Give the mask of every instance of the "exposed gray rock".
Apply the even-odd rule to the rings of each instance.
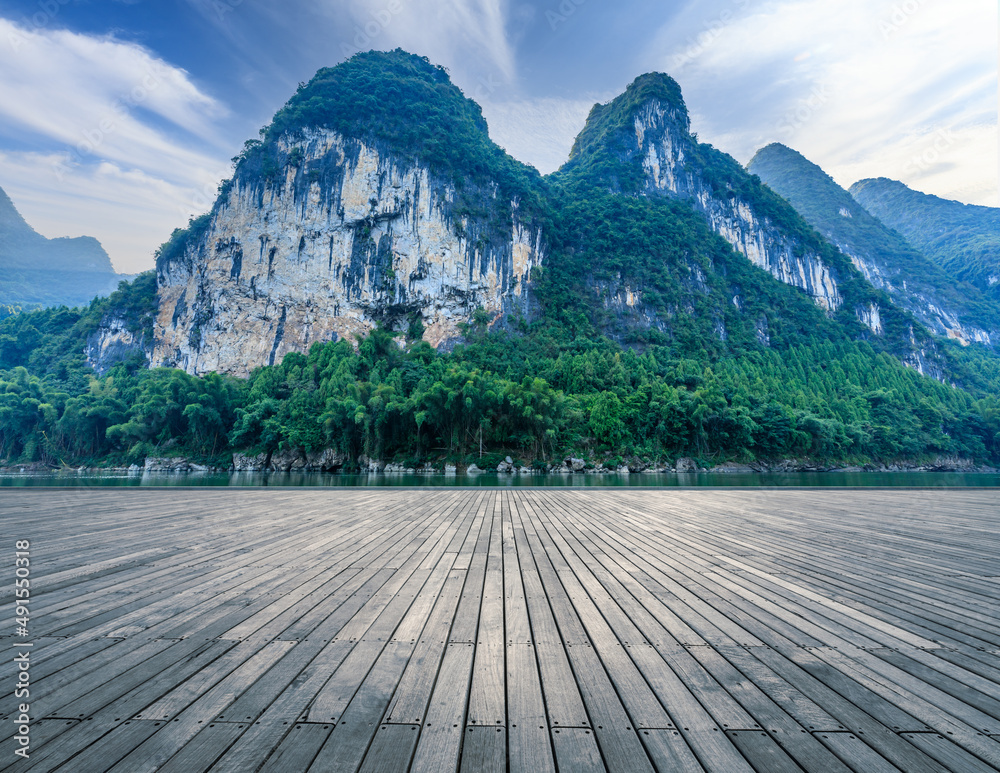
[[[383,472],[386,466],[385,462],[381,460],[371,459],[366,456],[361,456],[359,459],[359,464],[361,472],[374,473],[379,473]]]
[[[232,469],[236,472],[261,472],[268,470],[268,454],[264,453],[253,456],[235,453],[232,458]]]
[[[305,471],[306,461],[304,453],[298,449],[275,452],[272,453],[268,466],[269,471],[280,472]]]
[[[710,472],[717,473],[751,473],[759,471],[754,467],[747,464],[742,464],[734,462],[728,462],[711,468]]]
[[[321,451],[306,454],[305,470],[312,472],[329,472],[338,470],[343,466],[346,461],[346,456],[332,449],[326,449]]]
[[[146,457],[143,470],[147,473],[152,472],[189,472],[193,470],[194,466],[188,459],[181,457]]]
[[[628,151],[641,157],[646,174],[647,193],[667,193],[688,199],[694,208],[704,215],[713,229],[755,265],[767,271],[780,281],[798,287],[808,293],[819,306],[831,313],[843,304],[836,274],[817,254],[801,251],[800,245],[784,234],[780,226],[759,215],[750,204],[737,197],[717,197],[712,187],[686,160],[695,153],[688,114],[682,105],[668,105],[654,99],[649,101],[635,118],[635,145]]]
[[[698,465],[693,458],[678,458],[675,464],[675,471],[678,473],[692,473],[698,471]]]
[[[476,190],[480,202],[495,209],[497,216],[477,220],[457,211],[455,184],[434,175],[428,168],[396,157],[374,146],[325,129],[309,129],[280,139],[278,154],[288,162],[270,182],[239,170],[213,213],[208,228],[180,257],[158,266],[157,281],[160,304],[152,366],[171,365],[195,374],[216,371],[245,376],[256,366],[279,363],[289,351],[306,352],[313,342],[348,339],[368,333],[380,322],[403,332],[411,315],[419,315],[424,325],[423,338],[435,347],[453,345],[477,308],[487,311],[495,324],[512,312],[528,312],[528,287],[533,269],[542,264],[541,231],[519,215],[519,202],[498,200],[496,184]]]
[[[115,365],[128,360],[135,355],[140,356],[144,362],[148,362],[152,347],[142,334],[138,334],[129,329],[128,321],[118,314],[110,314],[103,319],[98,329],[87,338],[86,351],[87,362],[99,375],[103,375]]]

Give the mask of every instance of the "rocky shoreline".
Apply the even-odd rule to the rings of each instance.
[[[452,464],[434,465],[429,462],[417,467],[363,457],[358,460],[357,474],[415,474],[474,475],[488,473],[507,475],[557,474],[561,475],[656,474],[850,473],[925,472],[1000,473],[997,468],[978,464],[968,459],[943,457],[922,463],[906,461],[858,466],[827,465],[808,460],[790,459],[744,463],[728,462],[710,467],[690,457],[678,458],[673,464],[632,459],[617,465],[571,457],[544,467],[529,467],[508,456],[495,467],[483,468],[474,463],[467,466]],[[18,464],[0,463],[0,474],[51,474],[56,472],[103,473],[137,475],[162,474],[257,473],[342,473],[349,459],[343,454],[328,449],[318,453],[288,452],[254,455],[234,454],[228,467],[202,465],[183,457],[148,457],[142,466],[135,464],[128,467],[101,466],[59,467],[37,462]]]

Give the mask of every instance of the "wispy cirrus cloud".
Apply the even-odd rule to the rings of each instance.
[[[0,133],[9,147],[0,163],[0,182],[35,227],[49,236],[86,233],[102,240],[120,271],[136,271],[151,264],[152,249],[197,208],[195,199],[210,179],[225,174],[225,142],[218,127],[227,114],[225,106],[199,88],[186,73],[138,45],[108,36],[92,36],[61,29],[26,28],[0,18]]]

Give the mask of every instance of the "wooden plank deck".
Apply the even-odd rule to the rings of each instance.
[[[993,490],[726,490],[393,489],[321,490],[0,490],[4,565],[0,719],[0,770],[67,773],[384,771],[397,773],[655,771],[860,773],[1000,770],[1000,492]],[[15,757],[18,701],[15,697],[14,540],[31,540],[30,757]]]

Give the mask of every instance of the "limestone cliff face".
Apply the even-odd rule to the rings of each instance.
[[[881,308],[876,304],[869,304],[867,307],[861,307],[856,309],[856,314],[859,320],[875,334],[880,336],[884,331],[881,316]]]
[[[150,357],[151,342],[141,333],[133,332],[126,314],[114,312],[105,316],[97,330],[87,338],[86,355],[87,362],[99,375],[103,375],[115,365],[137,356],[147,363]]]
[[[180,367],[191,373],[216,371],[245,376],[256,366],[278,363],[288,352],[305,352],[311,344],[363,335],[380,323],[402,332],[418,317],[423,326],[423,338],[435,347],[450,345],[461,338],[460,326],[481,308],[497,323],[512,312],[530,314],[528,287],[532,272],[543,261],[542,232],[519,216],[519,202],[501,200],[496,186],[456,186],[417,163],[403,161],[385,149],[323,129],[308,129],[278,141],[279,170],[268,178],[238,171],[231,186],[222,195],[203,234],[187,246],[182,256],[159,266],[157,280],[160,303],[151,365]]]
[[[976,342],[989,346],[993,344],[997,331],[991,332],[980,327],[963,321],[957,312],[931,293],[909,287],[900,270],[893,270],[847,245],[837,245],[850,258],[853,264],[869,283],[875,287],[886,291],[899,305],[908,310],[935,334],[957,341],[964,347]]]
[[[755,265],[769,272],[777,279],[806,291],[819,306],[829,311],[836,311],[843,303],[835,272],[816,255],[805,252],[775,224],[757,214],[749,204],[736,196],[727,198],[716,195],[709,184],[690,161],[694,144],[686,111],[682,106],[672,106],[658,100],[650,100],[637,113],[634,120],[636,151],[644,161],[646,193],[667,192],[689,198],[695,207],[704,214],[713,229]]]

